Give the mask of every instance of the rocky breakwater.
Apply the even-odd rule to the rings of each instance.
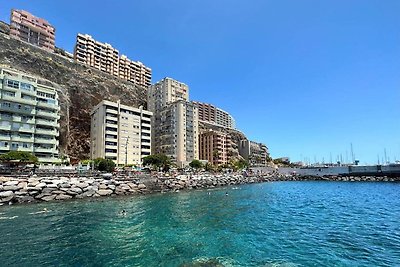
[[[263,182],[266,181],[265,177],[248,177],[238,174],[219,174],[215,175],[207,174],[202,175],[179,175],[175,177],[143,177],[139,178],[131,177],[120,177],[115,176],[107,178],[91,177],[17,177],[13,178],[9,177],[0,177],[0,205],[7,204],[48,201],[76,199],[91,197],[114,196],[144,194],[158,192],[178,191],[183,190],[211,188],[224,186]]]
[[[18,178],[0,177],[0,204],[8,204],[30,202],[46,201],[76,199],[90,197],[112,196],[134,194],[144,194],[149,192],[146,185],[137,179],[114,179],[116,178],[109,179],[89,177],[75,177],[71,178],[65,177],[22,177]]]
[[[200,189],[220,187],[224,186],[257,183],[267,181],[267,177],[244,176],[240,174],[218,174],[214,175],[206,174],[201,174],[197,175],[179,175],[175,177],[163,177],[157,178],[155,183],[161,192],[176,191],[188,189]]]

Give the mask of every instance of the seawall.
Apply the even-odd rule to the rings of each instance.
[[[400,177],[375,177],[371,176],[357,177],[345,177],[333,176],[325,177],[313,176],[283,175],[275,173],[256,176],[244,176],[240,174],[222,174],[212,175],[208,174],[192,175],[179,175],[175,177],[131,177],[127,176],[99,177],[66,177],[58,176],[36,177],[0,177],[0,205],[8,204],[78,199],[94,197],[149,194],[149,193],[211,188],[233,185],[278,181],[306,181],[315,180],[338,181],[376,181],[380,182],[385,181],[391,182],[400,181]]]

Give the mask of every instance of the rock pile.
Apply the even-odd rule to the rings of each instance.
[[[114,176],[109,178],[91,177],[61,177],[57,176],[47,177],[0,177],[0,205],[7,203],[11,204],[17,203],[60,200],[77,199],[89,197],[116,196],[121,195],[148,194],[146,193],[177,191],[184,190],[212,188],[231,185],[236,185],[277,181],[376,181],[390,181],[388,182],[400,181],[400,177],[374,177],[370,176],[356,177],[326,176],[313,176],[285,175],[273,172],[273,173],[255,176],[246,176],[239,174],[217,174],[179,175],[175,177],[142,177]]]
[[[18,178],[0,177],[0,203],[17,203],[41,201],[64,200],[75,198],[96,197],[117,195],[140,194],[148,193],[147,187],[137,179],[122,180],[86,177],[75,177],[71,178],[63,177],[44,177]]]

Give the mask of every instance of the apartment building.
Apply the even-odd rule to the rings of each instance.
[[[233,117],[227,112],[219,108],[218,108],[211,104],[194,101],[193,103],[198,107],[199,115],[199,121],[208,123],[226,128],[235,129],[235,121]]]
[[[232,142],[231,138],[229,134],[217,131],[211,130],[207,130],[199,134],[199,158],[202,160],[206,160],[210,163],[215,166],[228,164],[231,158],[232,152]]]
[[[189,87],[185,84],[181,82],[175,80],[171,78],[166,77],[160,81],[150,86],[148,90],[148,106],[150,111],[160,110],[166,106],[169,103],[179,100],[183,100],[188,101],[189,99]]]
[[[97,69],[133,83],[147,87],[151,85],[151,69],[140,62],[131,60],[124,55],[119,56],[119,51],[111,46],[110,44],[98,42],[91,36],[87,34],[82,34],[78,33],[76,43],[74,50],[74,58],[77,62],[88,65]]]
[[[74,58],[77,62],[85,64],[115,76],[119,76],[119,51],[111,46],[110,44],[104,43],[99,42],[93,39],[90,35],[86,34],[82,34],[78,33],[76,43],[74,50]]]
[[[41,163],[54,163],[59,162],[58,138],[60,126],[58,122],[60,118],[59,113],[60,107],[59,107],[57,91],[52,83],[17,71],[6,68],[0,68],[0,153],[2,154],[11,151],[24,151],[33,153]]]
[[[27,11],[21,10],[12,9],[11,13],[10,26],[10,36],[17,38],[25,42],[27,42],[50,51],[53,52],[55,48],[55,29],[49,22],[44,19],[36,17]]]
[[[118,165],[123,165],[132,164],[138,166],[142,166],[142,159],[146,156],[150,155],[151,151],[151,122],[152,112],[147,111],[142,108],[135,108],[123,105],[119,102],[114,102],[103,100],[91,111],[91,159],[100,158],[112,159]]]
[[[166,155],[180,167],[185,167],[193,160],[199,158],[198,151],[198,119],[197,108],[190,102],[182,100],[178,100],[171,103],[166,106],[158,113],[160,117],[159,124],[154,127],[154,139],[153,137],[154,144],[154,153],[157,154],[161,153]]]
[[[179,167],[183,167],[187,165],[194,159],[198,159],[198,113],[197,108],[193,103],[189,102],[189,89],[187,85],[170,78],[164,78],[164,79],[149,87],[148,94],[148,104],[149,110],[153,112],[154,116],[152,121],[153,133],[152,137],[153,145],[153,154],[162,153],[170,157]]]
[[[241,140],[239,144],[239,154],[248,161],[250,166],[255,167],[259,167],[266,166],[269,154],[267,146],[264,144],[251,141],[247,140]]]

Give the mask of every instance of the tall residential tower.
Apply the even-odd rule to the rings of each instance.
[[[123,105],[119,102],[114,102],[103,100],[94,108],[91,114],[91,159],[100,158],[112,159],[118,165],[122,165],[133,164],[137,166],[141,166],[143,157],[150,155],[151,149],[151,121],[152,113],[141,108],[135,108]]]
[[[198,113],[197,108],[193,103],[189,102],[189,89],[187,85],[178,81],[168,78],[164,79],[149,87],[148,94],[148,104],[149,110],[153,112],[154,116],[152,122],[153,132],[152,136],[153,146],[152,152],[156,154],[160,153],[165,154],[171,158],[179,167],[183,167],[187,165],[193,160],[199,158],[198,151]]]
[[[57,92],[52,83],[48,81],[39,79],[30,75],[25,74],[18,71],[5,68],[0,68],[0,153],[6,153],[10,151],[24,151],[33,153],[41,163],[54,163],[59,162],[58,140],[60,124],[57,122],[60,118],[59,113],[60,108],[59,105]]]

